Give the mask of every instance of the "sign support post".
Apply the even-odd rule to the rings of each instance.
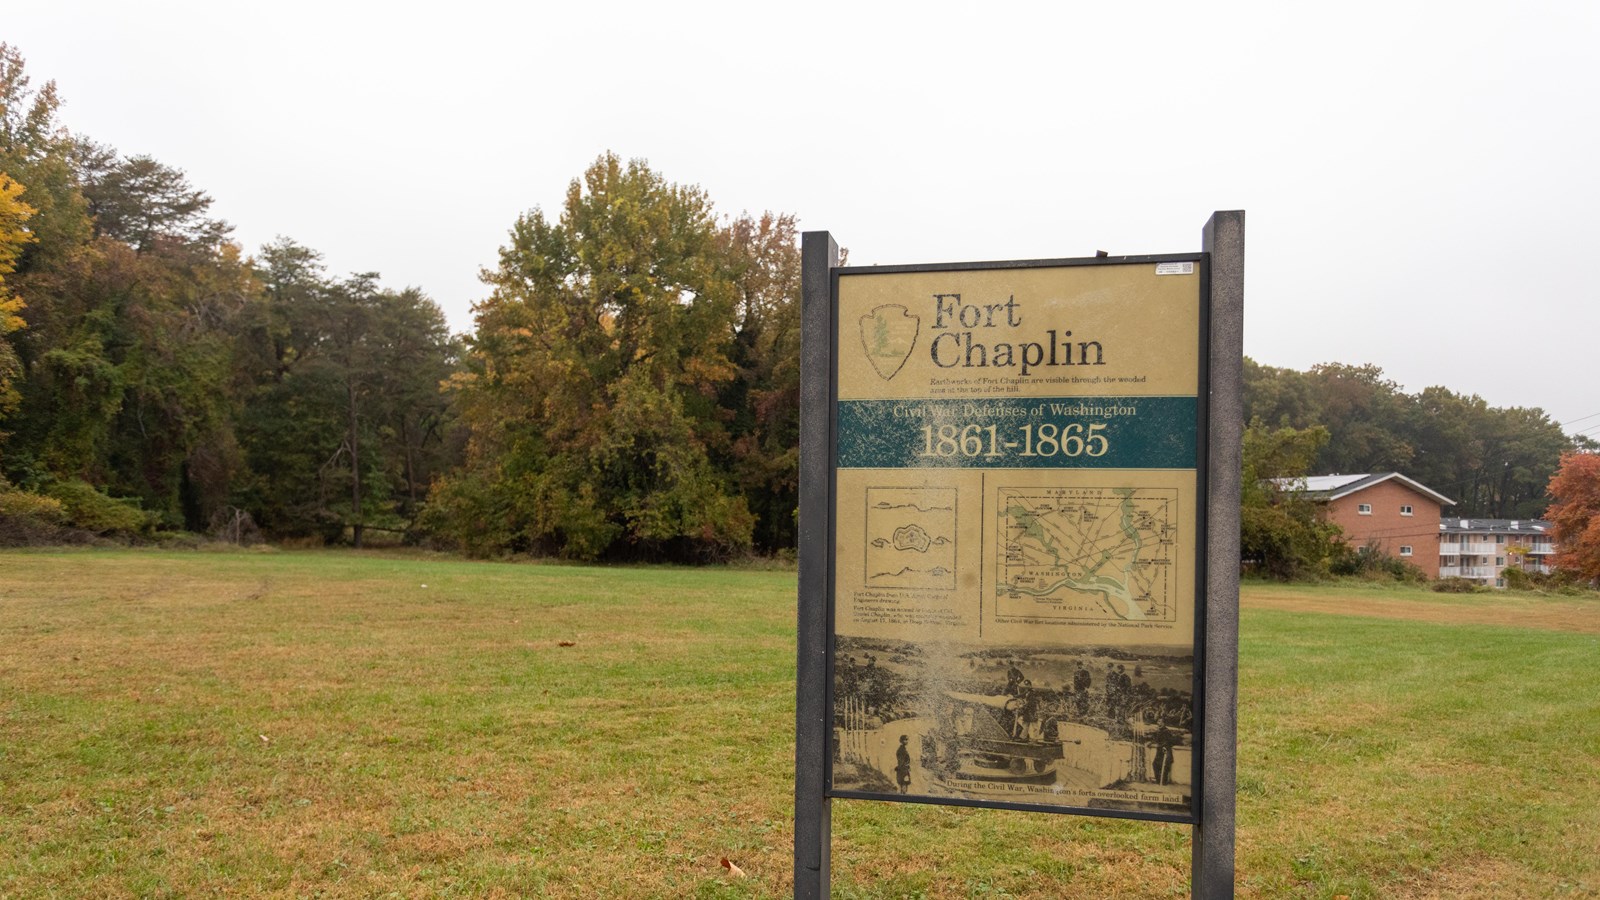
[[[1202,231],[1202,251],[1210,255],[1209,387],[1208,414],[1211,424],[1207,453],[1208,515],[1206,525],[1206,554],[1211,563],[1208,567],[1203,677],[1205,706],[1202,723],[1203,774],[1198,823],[1194,826],[1192,844],[1192,895],[1198,900],[1220,900],[1233,897],[1235,858],[1236,730],[1238,654],[1240,521],[1243,416],[1242,397],[1244,245],[1244,211],[1218,211],[1209,220]]]
[[[829,861],[831,837],[831,802],[825,793],[830,730],[827,718],[828,591],[831,580],[832,489],[831,454],[833,419],[831,408],[832,320],[830,282],[833,268],[839,264],[838,246],[827,232],[807,232],[802,235],[802,344],[801,348],[799,546],[823,552],[801,552],[799,562],[794,877],[795,900],[822,900],[829,895]]]

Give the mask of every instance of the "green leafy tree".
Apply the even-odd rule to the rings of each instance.
[[[28,228],[33,237],[17,268],[19,276],[36,269],[48,269],[79,249],[90,237],[91,223],[73,163],[74,140],[57,119],[60,102],[53,81],[35,89],[19,50],[0,42],[0,172],[26,187],[29,205],[34,211],[28,220]]]
[[[7,186],[4,191],[7,260],[5,293],[0,296],[0,431],[14,432],[20,425],[14,417],[26,402],[18,384],[25,381],[32,364],[50,344],[45,337],[32,330],[54,304],[59,269],[74,268],[90,234],[90,219],[71,164],[72,140],[57,119],[59,101],[53,81],[35,89],[19,51],[0,42],[0,182]],[[7,469],[18,468],[14,445],[4,459]],[[25,192],[28,199],[24,205],[19,197]]]
[[[29,471],[26,480],[56,477],[81,479],[93,484],[105,484],[110,432],[123,398],[122,370],[113,355],[118,346],[120,326],[127,321],[118,314],[126,309],[135,286],[129,270],[117,267],[121,256],[116,246],[100,247],[86,245],[54,267],[29,272],[27,324],[18,347],[25,371],[20,408],[13,418],[13,445],[7,464],[23,464]]]
[[[339,389],[329,376],[330,367],[320,365],[324,312],[331,283],[316,252],[284,238],[264,247],[255,259],[254,272],[262,290],[250,309],[239,339],[237,380],[247,395],[239,424],[239,441],[249,475],[236,486],[235,505],[249,510],[258,525],[277,536],[342,535],[345,522],[327,510],[328,489],[323,480],[326,465],[342,445],[345,423]]]
[[[1255,420],[1244,432],[1241,510],[1241,557],[1264,574],[1283,581],[1326,575],[1332,560],[1344,552],[1339,540],[1340,529],[1322,519],[1317,505],[1304,497],[1304,479],[1318,453],[1330,438],[1327,430],[1319,426],[1305,429],[1269,428]]]
[[[1414,455],[1414,449],[1405,439],[1400,427],[1404,419],[1408,400],[1396,383],[1384,377],[1381,368],[1371,365],[1329,364],[1316,365],[1310,370],[1309,379],[1319,399],[1317,424],[1326,427],[1332,438],[1323,447],[1315,464],[1320,472],[1351,473],[1373,471],[1406,471]]]
[[[729,425],[733,438],[730,467],[745,499],[758,518],[754,534],[756,548],[768,553],[795,548],[798,495],[798,432],[800,329],[800,261],[795,217],[767,212],[758,218],[743,214],[720,231],[719,239],[728,258],[736,291],[736,331],[730,355],[738,374],[722,390],[722,406],[733,415]]]
[[[189,186],[181,173],[148,160],[123,162],[111,150],[69,138],[59,127],[11,127],[32,142],[23,168],[51,176],[57,163],[68,166],[70,193],[46,177],[46,187],[56,186],[55,212],[72,211],[87,228],[54,227],[55,246],[26,260],[27,330],[18,355],[27,375],[13,424],[17,436],[6,464],[27,483],[41,489],[57,480],[78,480],[118,496],[134,498],[163,525],[197,527],[226,492],[227,471],[205,463],[229,458],[235,397],[229,391],[231,327],[249,291],[248,276],[235,247],[221,240],[227,227],[205,216],[211,200]],[[99,227],[83,192],[105,196],[105,180],[117,178],[130,167],[162,175],[168,190],[183,193],[189,200],[180,212],[160,208],[169,200],[148,192],[118,189],[120,215],[161,225],[136,236]],[[43,95],[32,103],[34,120],[46,119]]]
[[[372,335],[380,363],[373,374],[371,398],[379,402],[373,412],[377,442],[387,470],[385,479],[393,488],[394,511],[408,524],[418,515],[432,482],[459,461],[461,442],[456,433],[454,408],[443,388],[459,367],[462,350],[460,341],[451,334],[441,309],[417,288],[382,293]]]
[[[1502,518],[1528,518],[1537,516],[1546,504],[1546,487],[1559,466],[1562,454],[1574,448],[1574,441],[1541,409],[1520,407],[1494,408],[1486,435],[1484,460],[1474,475],[1473,514]]]
[[[1322,417],[1320,397],[1312,380],[1307,374],[1292,369],[1264,366],[1246,356],[1243,366],[1243,394],[1246,421],[1259,421],[1269,427],[1304,428],[1319,423]]]
[[[1472,474],[1482,470],[1485,450],[1486,426],[1491,413],[1488,405],[1481,398],[1460,395],[1443,387],[1435,386],[1424,389],[1415,397],[1405,425],[1415,455],[1405,474],[1455,499],[1458,505],[1451,508],[1451,514],[1484,515],[1476,507],[1468,487]]]
[[[749,548],[755,519],[728,472],[715,461],[731,452],[730,416],[718,399],[739,371],[731,357],[740,297],[710,203],[699,189],[670,184],[642,163],[606,154],[570,185],[560,218],[552,223],[538,209],[518,219],[496,269],[484,274],[494,292],[477,309],[477,332],[470,345],[469,374],[458,381],[463,415],[471,434],[468,469],[445,480],[434,492],[434,530],[473,551],[532,550],[590,559],[606,556],[691,559],[725,555]]]
[[[1573,448],[1573,441],[1543,410],[1523,407],[1494,408],[1477,396],[1462,396],[1442,387],[1429,387],[1414,397],[1407,415],[1395,427],[1416,453],[1406,473],[1458,501],[1451,514],[1496,518],[1531,518],[1540,515],[1545,504],[1545,488],[1563,452]]]

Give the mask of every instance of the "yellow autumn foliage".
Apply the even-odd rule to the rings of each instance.
[[[3,173],[0,173],[0,335],[23,328],[24,322],[19,314],[24,305],[19,298],[12,297],[5,283],[5,276],[12,273],[25,245],[35,239],[25,224],[36,211],[22,201],[23,186]]]

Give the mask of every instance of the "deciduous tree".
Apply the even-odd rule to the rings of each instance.
[[[795,548],[798,493],[798,438],[800,311],[800,261],[795,217],[767,212],[758,217],[743,214],[721,230],[719,239],[727,254],[736,291],[736,329],[730,356],[739,373],[722,390],[722,406],[731,414],[732,456],[729,464],[746,501],[758,518],[754,537],[757,549],[770,553]]]
[[[14,410],[20,399],[13,386],[14,379],[20,374],[21,364],[7,336],[26,325],[20,314],[24,305],[22,300],[11,293],[5,281],[6,276],[14,272],[23,247],[33,239],[25,223],[36,211],[20,200],[24,187],[0,172],[0,423],[7,412]]]
[[[1331,557],[1339,553],[1339,528],[1322,520],[1315,504],[1304,497],[1304,478],[1317,454],[1330,438],[1327,430],[1318,426],[1305,429],[1269,428],[1255,420],[1244,433],[1241,511],[1241,558],[1257,566],[1262,573],[1284,581],[1327,574]]]
[[[470,374],[459,382],[464,415],[471,429],[468,470],[449,478],[434,494],[436,529],[477,551],[532,550],[576,557],[694,558],[729,554],[750,547],[754,517],[717,457],[730,451],[729,412],[719,402],[720,393],[739,373],[731,354],[740,298],[708,198],[699,189],[670,184],[643,163],[606,154],[570,185],[560,217],[552,223],[538,209],[518,219],[496,269],[484,275],[494,292],[476,309],[477,331],[471,345]]]
[[[1562,455],[1559,467],[1549,483],[1548,492],[1553,501],[1544,516],[1552,523],[1557,549],[1553,562],[1557,567],[1570,570],[1589,582],[1600,582],[1600,455],[1592,452],[1570,452]]]

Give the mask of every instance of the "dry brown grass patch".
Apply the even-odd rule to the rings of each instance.
[[[1311,594],[1298,590],[1280,590],[1267,586],[1253,585],[1242,592],[1241,603],[1245,609],[1268,609],[1293,612],[1375,617],[1444,624],[1471,624],[1532,628],[1600,635],[1600,603],[1510,595],[1495,603],[1435,601],[1420,598],[1415,594],[1393,597]]]

